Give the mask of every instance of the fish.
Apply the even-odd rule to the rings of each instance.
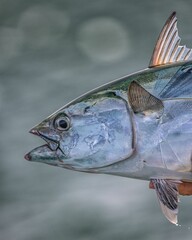
[[[150,181],[154,188],[163,213],[171,223],[178,224],[178,210],[179,196],[178,185],[182,182],[192,182],[192,49],[180,44],[181,40],[178,33],[176,12],[173,12],[166,22],[158,38],[148,68],[110,82],[86,93],[62,107],[30,130],[30,133],[43,139],[45,144],[34,149],[25,155],[25,159],[35,162],[39,162],[76,171],[99,174],[107,174]]]

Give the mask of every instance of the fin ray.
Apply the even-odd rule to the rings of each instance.
[[[161,90],[158,94],[158,96],[162,99],[167,98],[188,97],[188,96],[190,97],[192,93],[192,71],[192,67],[191,65],[185,66],[185,65],[181,67],[175,74],[167,83]]]
[[[179,45],[181,40],[181,39],[178,34],[176,12],[173,12],[166,22],[160,34],[154,49],[152,57],[150,62],[149,67],[150,68],[157,66],[176,62],[180,62],[190,60],[192,60],[192,49],[187,48],[185,45],[181,46]]]
[[[174,224],[177,224],[178,207],[179,197],[178,189],[177,185],[181,182],[179,181],[177,181],[165,179],[151,179],[151,181],[153,184],[156,191],[157,196],[160,203],[161,208],[163,213],[168,220]]]

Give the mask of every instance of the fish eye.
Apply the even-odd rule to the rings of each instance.
[[[54,121],[54,127],[59,130],[62,131],[67,131],[70,127],[70,121],[68,117],[60,115],[61,116],[56,117],[56,119]]]

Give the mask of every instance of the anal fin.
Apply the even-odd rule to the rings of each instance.
[[[178,221],[177,219],[178,211],[179,194],[178,189],[178,183],[179,185],[180,181],[169,180],[165,179],[151,179],[151,181],[156,191],[157,196],[163,213],[168,220],[172,223],[177,225]]]

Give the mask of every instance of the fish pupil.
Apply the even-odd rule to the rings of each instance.
[[[64,129],[68,128],[68,124],[66,120],[62,119],[59,121],[59,127],[63,129]]]

